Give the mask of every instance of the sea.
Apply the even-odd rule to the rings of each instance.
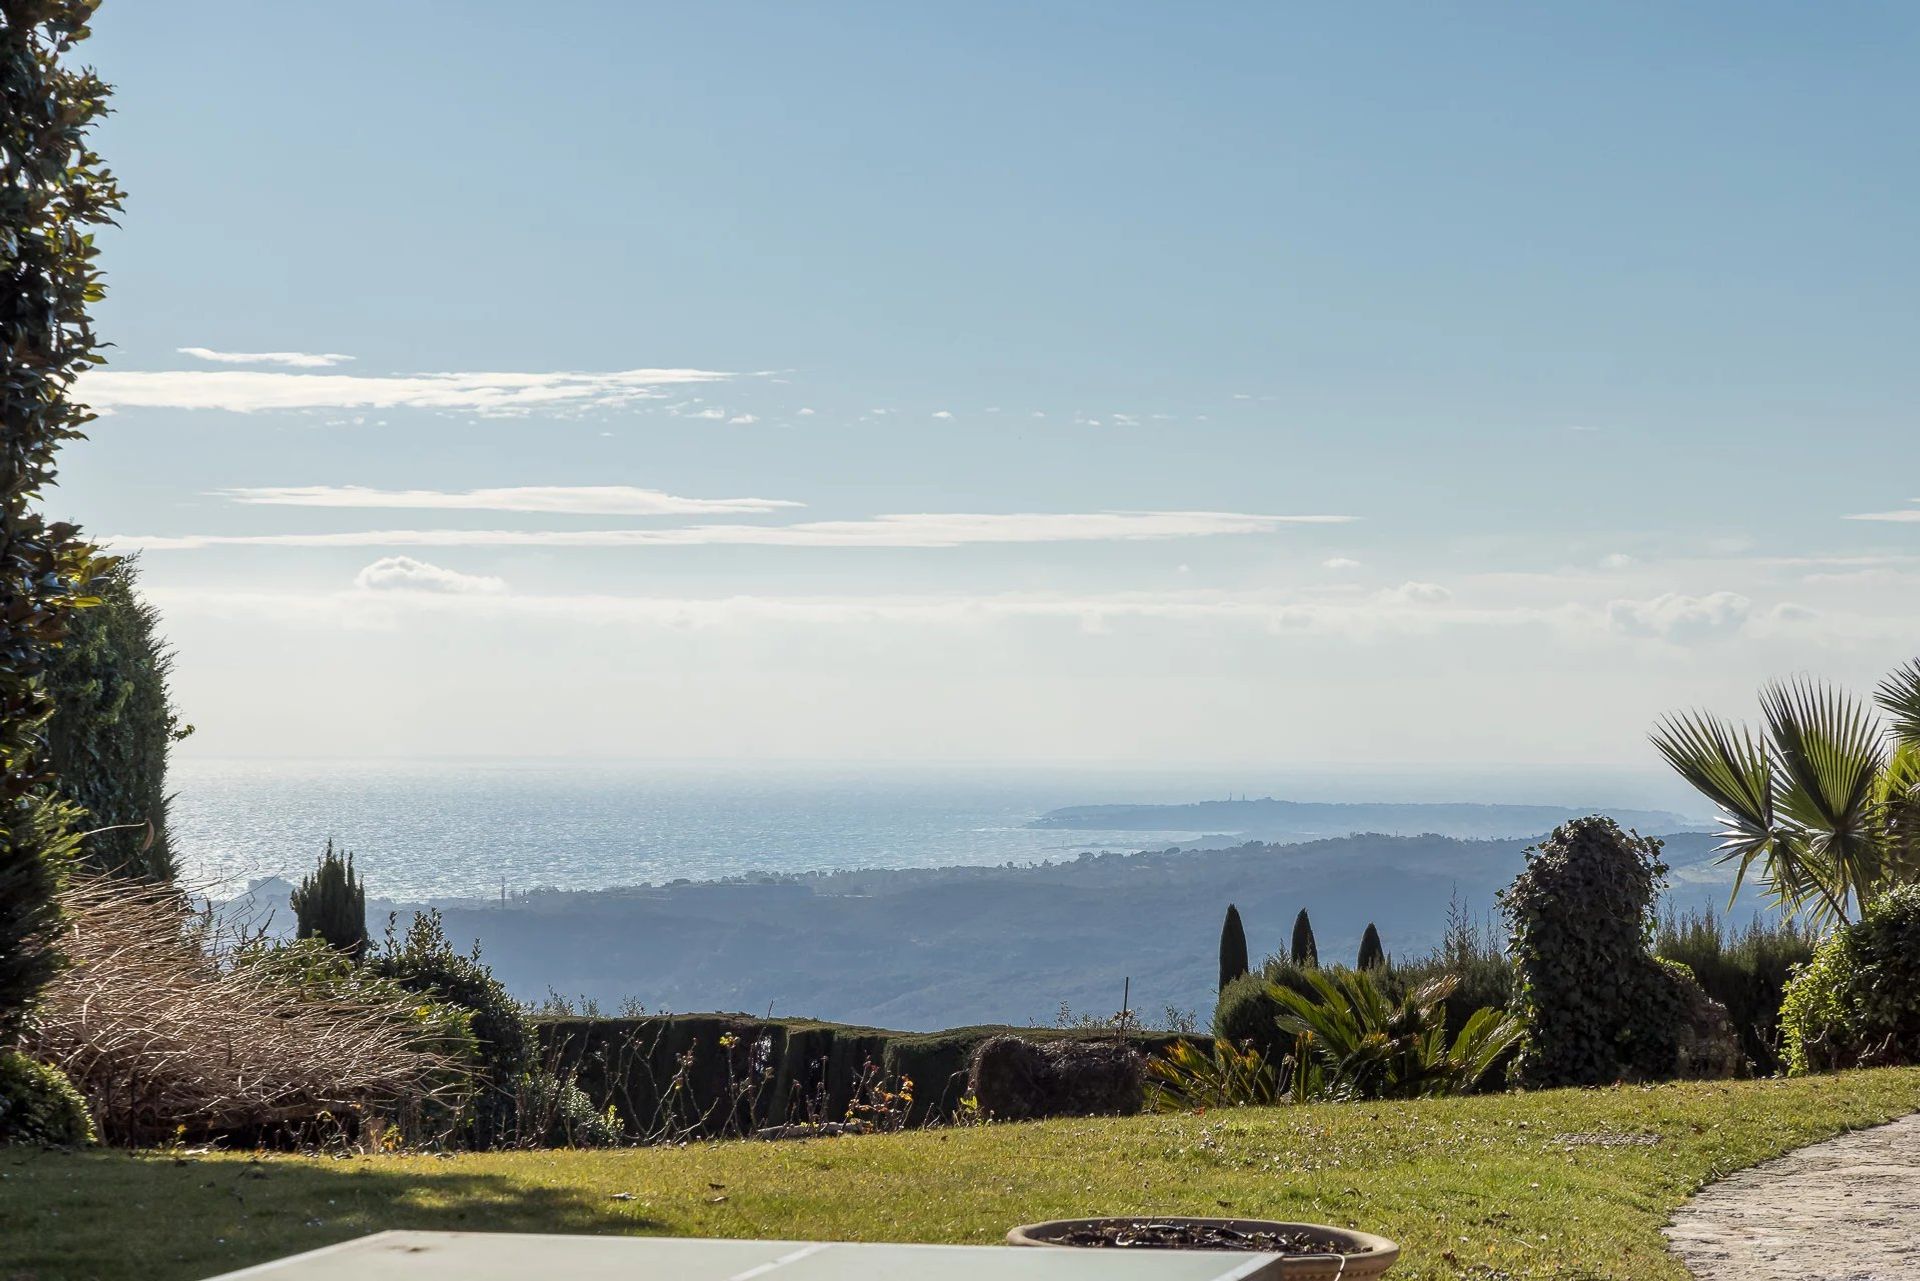
[[[977,765],[761,764],[476,759],[324,760],[202,757],[182,752],[171,769],[171,832],[187,883],[220,898],[268,876],[295,878],[310,868],[328,841],[351,851],[373,897],[398,901],[478,897],[550,887],[569,890],[850,868],[906,868],[1039,862],[1075,858],[1084,851],[1153,849],[1222,835],[1200,831],[1038,831],[1025,825],[1054,807],[1110,803],[1180,803],[1245,795],[1314,800],[1449,800],[1567,804],[1599,789],[1620,805],[1671,803],[1674,794],[1648,777],[1515,768],[1473,772],[1361,767],[1087,768]]]

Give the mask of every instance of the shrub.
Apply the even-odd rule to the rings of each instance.
[[[516,1131],[516,1102],[519,1079],[534,1067],[536,1039],[529,1016],[474,953],[465,957],[455,952],[447,939],[437,910],[416,915],[403,938],[396,940],[390,930],[383,952],[368,963],[373,971],[406,989],[470,1011],[471,1028],[478,1045],[470,1126],[463,1137],[477,1147],[490,1148],[510,1142]]]
[[[1271,995],[1269,974],[1243,975],[1221,991],[1216,1007],[1211,1029],[1214,1039],[1241,1049],[1250,1049],[1277,1064],[1292,1040],[1279,1032],[1276,1020],[1280,1012],[1279,1002]]]
[[[314,872],[303,879],[290,896],[296,919],[296,938],[318,938],[356,963],[363,958],[368,946],[364,886],[355,873],[352,853],[336,854],[330,837]]]
[[[623,1139],[623,1129],[617,1111],[610,1105],[604,1110],[596,1109],[590,1096],[573,1080],[545,1071],[536,1071],[523,1076],[518,1083],[516,1102],[519,1141],[522,1145],[547,1147],[590,1148],[617,1146]]]
[[[91,1115],[81,1094],[57,1067],[39,1063],[15,1051],[0,1051],[0,1143],[32,1143],[65,1147],[91,1145],[96,1137]]]
[[[1530,1030],[1514,1070],[1523,1084],[1539,1087],[1605,1084],[1624,1079],[1663,1079],[1677,1074],[1690,1030],[1691,994],[1647,952],[1653,929],[1652,904],[1666,869],[1659,857],[1660,841],[1624,833],[1610,818],[1594,816],[1564,824],[1526,854],[1527,866],[1500,898],[1508,916],[1519,1006]]]
[[[1294,966],[1313,967],[1318,965],[1317,947],[1307,911],[1303,908],[1297,915],[1291,936],[1290,959]]]
[[[1695,1079],[1722,1079],[1745,1074],[1749,1067],[1736,1031],[1725,1007],[1706,992],[1686,965],[1658,958],[1654,960],[1663,977],[1655,986],[1660,1017],[1674,1027],[1674,1057],[1671,1066],[1658,1075]]]
[[[1781,1032],[1790,1071],[1795,1074],[1868,1066],[1920,1063],[1920,886],[1904,886],[1870,903],[1857,923],[1840,927],[1818,947],[1811,962],[1789,981],[1781,1006]]]
[[[316,994],[305,979],[235,956],[230,939],[217,938],[170,889],[93,876],[76,878],[62,893],[62,906],[71,923],[64,943],[74,962],[49,985],[21,1049],[62,1069],[87,1098],[104,1140],[131,1144],[170,1139],[183,1128],[189,1135],[263,1141],[329,1117],[339,1120],[419,1099],[440,1087],[449,1068],[415,1020],[418,997],[362,990],[345,999]]]
[[[179,720],[170,698],[167,679],[173,658],[157,635],[157,612],[137,594],[137,566],[132,558],[120,560],[91,584],[101,603],[75,614],[47,672],[47,688],[54,701],[48,756],[58,792],[82,809],[91,832],[80,849],[82,864],[98,872],[169,882],[177,870],[169,839],[166,773],[171,745],[192,731]]]
[[[1680,916],[1670,912],[1662,919],[1653,951],[1661,958],[1685,964],[1708,995],[1725,1007],[1742,1044],[1743,1051],[1758,1072],[1771,1075],[1784,1069],[1787,1061],[1780,1040],[1780,1011],[1785,989],[1795,970],[1812,959],[1816,942],[1811,931],[1791,921],[1764,921],[1756,916],[1742,932],[1735,932],[1723,918],[1710,910]]]
[[[1157,1110],[1186,1110],[1216,1107],[1267,1106],[1285,1100],[1285,1078],[1279,1067],[1258,1049],[1216,1038],[1205,1052],[1190,1042],[1176,1042],[1148,1060],[1148,1103]]]
[[[1011,1121],[1057,1116],[1131,1115],[1142,1110],[1145,1066],[1143,1056],[1123,1042],[1057,1040],[1040,1044],[1013,1036],[1000,1036],[980,1044],[970,1063],[969,1090],[982,1117]]]
[[[1222,991],[1236,979],[1247,974],[1249,969],[1249,956],[1246,938],[1240,915],[1235,905],[1230,904],[1227,909],[1219,944],[1219,978],[1217,990]]]
[[[1520,1019],[1497,1009],[1482,1009],[1471,1016],[1450,1044],[1447,1039],[1442,1005],[1455,983],[1449,977],[1430,983],[1396,1003],[1388,999],[1370,971],[1315,971],[1311,976],[1312,992],[1305,994],[1275,986],[1272,993],[1281,1005],[1280,1030],[1295,1037],[1306,1056],[1292,1063],[1294,1096],[1339,1099],[1406,1098],[1471,1092],[1521,1039],[1525,1028]]]

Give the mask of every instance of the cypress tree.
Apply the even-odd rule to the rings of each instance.
[[[1296,917],[1291,938],[1291,961],[1297,967],[1318,968],[1317,948],[1307,911],[1303,908]]]
[[[1241,918],[1235,905],[1230,904],[1226,911],[1219,944],[1219,987],[1222,991],[1234,980],[1249,972],[1249,954]]]
[[[1360,945],[1357,966],[1361,971],[1384,967],[1387,959],[1376,926],[1370,922],[1367,926]]]
[[[96,871],[160,882],[172,880],[177,871],[167,829],[166,771],[171,745],[192,731],[181,724],[170,701],[167,679],[173,658],[157,634],[158,613],[138,594],[136,562],[123,558],[93,582],[100,605],[77,613],[48,671],[47,682],[56,707],[49,727],[49,757],[60,793],[82,809],[90,832],[81,845],[80,862]]]
[[[103,360],[87,308],[103,294],[92,227],[112,222],[122,192],[85,137],[105,108],[110,89],[88,69],[63,64],[64,57],[85,37],[95,5],[87,0],[6,0],[0,19],[0,307],[0,596],[0,1044],[17,1032],[57,965],[58,884],[73,847],[70,809],[51,790],[44,731],[53,706],[43,679],[74,609],[92,603],[85,590],[97,559],[74,525],[45,519],[41,498],[56,482],[59,446],[80,437],[94,416],[73,394],[76,377]]]
[[[296,934],[299,938],[318,937],[357,963],[364,956],[369,940],[366,924],[364,886],[355,873],[352,853],[337,854],[331,838],[313,874],[305,878],[292,894],[292,903],[297,919]]]

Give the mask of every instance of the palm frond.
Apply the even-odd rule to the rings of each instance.
[[[1803,834],[1806,878],[1823,888],[1834,913],[1844,917],[1848,894],[1860,902],[1885,885],[1874,805],[1875,786],[1886,764],[1883,729],[1867,706],[1837,687],[1803,679],[1770,685],[1761,692],[1761,703],[1783,784],[1776,789],[1776,811]]]
[[[1903,742],[1896,746],[1876,787],[1875,805],[1883,842],[1883,858],[1888,879],[1901,883],[1920,880],[1920,742]]]
[[[1734,889],[1736,896],[1752,864],[1768,853],[1776,835],[1774,765],[1765,745],[1749,728],[1737,727],[1704,711],[1672,713],[1659,721],[1649,738],[1676,772],[1716,806],[1721,818],[1720,861],[1738,860]]]
[[[1875,700],[1891,719],[1892,732],[1904,743],[1920,745],[1920,658],[1916,658],[1889,675],[1876,690]]]

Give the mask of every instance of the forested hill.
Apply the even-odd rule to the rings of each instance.
[[[1216,979],[1218,930],[1227,903],[1239,905],[1255,955],[1282,948],[1296,911],[1309,908],[1325,959],[1352,956],[1367,922],[1377,922],[1390,953],[1415,954],[1436,942],[1452,895],[1478,915],[1493,911],[1493,895],[1519,870],[1527,840],[1481,841],[1373,835],[1302,844],[1094,855],[1049,865],[843,872],[511,897],[506,903],[444,903],[447,931],[460,947],[476,937],[501,977],[523,997],[587,994],[612,1007],[628,997],[654,1009],[772,1011],[913,1030],[989,1022],[1050,1021],[1061,1002],[1102,1016],[1119,1007],[1123,981],[1131,979],[1134,1008],[1155,1013],[1168,1004],[1208,1012]],[[1708,863],[1713,837],[1688,833],[1668,840],[1677,903],[1723,906],[1729,877]],[[371,905],[370,916],[380,920],[388,905]]]
[[[1221,800],[1182,804],[1124,804],[1073,806],[1049,811],[1026,826],[1042,829],[1224,833],[1265,841],[1296,841],[1369,833],[1412,836],[1428,833],[1467,839],[1511,839],[1538,835],[1594,809],[1533,805],[1449,803],[1337,803],[1292,801],[1270,798]],[[1621,825],[1645,833],[1679,832],[1698,826],[1685,817],[1672,812],[1608,809]]]

